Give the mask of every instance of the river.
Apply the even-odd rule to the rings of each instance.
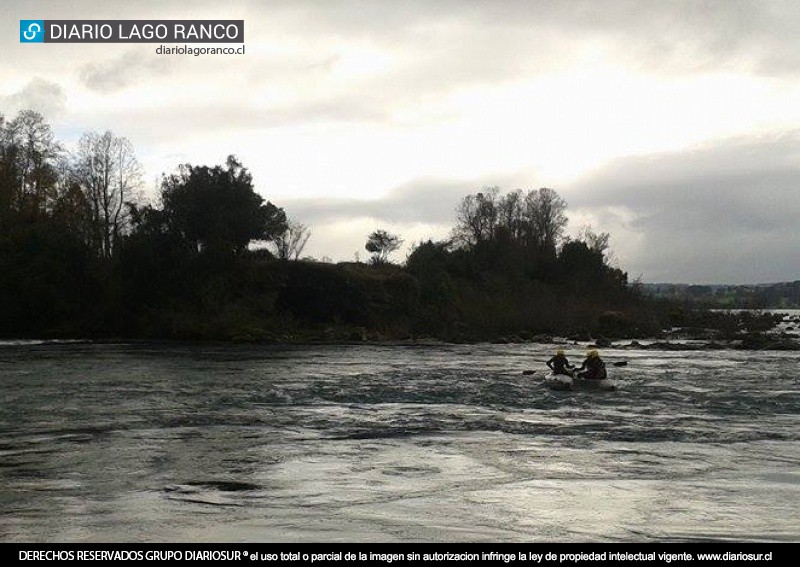
[[[616,392],[553,392],[541,386],[545,362],[555,345],[444,345],[422,346],[356,345],[272,347],[217,345],[0,342],[0,540],[6,542],[315,541],[800,541],[800,399],[799,352],[602,350],[607,362],[627,360],[627,366],[609,368],[621,384]],[[567,356],[579,363],[585,347],[567,346]]]

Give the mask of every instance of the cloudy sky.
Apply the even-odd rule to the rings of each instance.
[[[258,191],[313,230],[307,253],[342,260],[368,256],[363,247],[368,232],[381,227],[400,234],[407,243],[448,236],[457,200],[488,185],[508,190],[553,187],[568,200],[571,231],[587,224],[610,233],[619,266],[647,282],[751,283],[800,279],[800,4],[794,0],[561,0],[314,0],[138,1],[74,0],[70,2],[4,0],[0,31],[0,112],[9,115],[29,106],[44,111],[60,138],[70,145],[85,130],[111,130],[134,142],[152,194],[159,175],[180,163],[213,164],[234,153],[253,171]],[[19,19],[245,19],[245,56],[157,56],[154,44],[19,44]]]

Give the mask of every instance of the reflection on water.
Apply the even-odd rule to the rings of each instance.
[[[618,392],[553,392],[542,387],[543,364],[552,349],[544,345],[373,346],[324,346],[292,347],[58,344],[0,344],[0,538],[4,541],[264,541],[287,540],[332,541],[797,540],[800,536],[800,397],[797,371],[800,353],[725,351],[679,352],[604,350],[607,361],[628,360],[628,366],[612,369],[622,384]],[[576,346],[567,355],[579,360],[583,352]],[[524,377],[521,371],[534,368],[538,373]]]

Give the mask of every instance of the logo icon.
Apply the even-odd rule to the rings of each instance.
[[[20,42],[23,43],[44,42],[45,31],[44,20],[20,20]]]

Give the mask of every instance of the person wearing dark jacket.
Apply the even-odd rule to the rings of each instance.
[[[558,349],[556,353],[546,364],[552,370],[553,374],[560,375],[566,375],[571,376],[572,374],[571,370],[575,367],[571,365],[565,355],[564,350]]]
[[[590,350],[582,365],[578,370],[578,377],[586,379],[593,379],[598,380],[607,378],[607,376],[605,364],[600,357],[597,350]]]

